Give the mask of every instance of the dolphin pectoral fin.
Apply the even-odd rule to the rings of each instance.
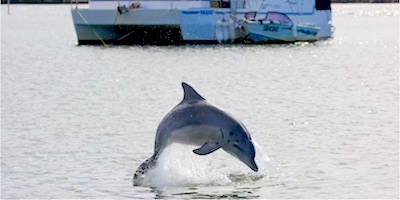
[[[199,155],[206,155],[215,151],[217,150],[222,146],[215,144],[205,143],[203,146],[197,149],[194,149],[193,152]]]

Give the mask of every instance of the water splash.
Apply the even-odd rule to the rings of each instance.
[[[280,171],[277,165],[269,158],[267,154],[259,144],[253,140],[253,143],[255,147],[256,151],[256,158],[255,160],[258,165],[265,171],[267,177],[275,178],[279,178],[280,176]]]
[[[157,187],[166,186],[178,186],[223,185],[238,185],[256,182],[266,178],[279,176],[279,170],[269,158],[263,149],[258,144],[254,142],[256,151],[256,162],[259,168],[259,172],[254,172],[246,165],[237,159],[222,150],[217,151],[211,154],[204,156],[199,156],[193,153],[192,150],[198,147],[188,145],[176,144],[172,144],[167,147],[160,156],[157,164],[154,168],[150,170],[144,175],[143,186]]]

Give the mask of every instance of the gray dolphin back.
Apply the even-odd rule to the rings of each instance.
[[[140,185],[142,184],[143,178],[142,176],[150,169],[156,165],[158,157],[167,144],[168,136],[167,134],[160,134],[161,130],[170,125],[172,125],[168,123],[164,123],[174,109],[162,120],[157,130],[155,143],[154,154],[149,158],[142,163],[135,172],[133,178],[133,182],[135,186]],[[195,91],[191,86],[183,82],[182,81],[182,85],[184,92],[184,96],[182,101],[178,106],[183,103],[190,102],[196,102],[200,101],[205,100],[202,96]]]

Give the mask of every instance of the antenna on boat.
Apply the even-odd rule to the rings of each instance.
[[[7,0],[7,14],[10,15],[10,0]]]
[[[300,15],[299,16],[300,20],[299,18],[299,23],[304,23],[302,17],[303,19],[302,15],[305,14],[303,12],[304,4],[304,0],[301,0],[301,9],[299,9]]]
[[[236,18],[237,12],[237,2],[239,1],[235,0],[231,0],[230,3],[231,4],[230,7],[230,12],[231,12],[230,16],[234,21],[235,25],[237,21],[237,16]]]
[[[262,1],[256,1],[256,10],[257,8],[256,13],[257,13],[255,17],[255,18],[257,21],[260,20],[260,14],[259,14],[263,8],[263,3],[264,5],[265,0],[260,0]],[[261,2],[260,4],[258,3]]]

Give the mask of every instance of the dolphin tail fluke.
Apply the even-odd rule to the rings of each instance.
[[[133,177],[133,184],[134,186],[138,186],[142,184],[143,182],[143,174],[144,174],[150,169],[154,166],[156,165],[156,155],[154,154],[140,165],[136,171]]]

